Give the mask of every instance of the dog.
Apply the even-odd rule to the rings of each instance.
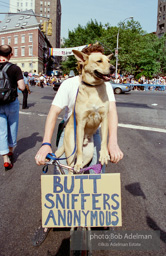
[[[67,159],[67,164],[70,166],[74,166],[74,170],[77,172],[87,164],[89,163],[93,156],[93,135],[101,124],[101,147],[99,160],[103,166],[103,164],[107,164],[109,159],[110,159],[107,147],[108,126],[108,122],[109,102],[104,82],[110,80],[110,74],[114,72],[115,70],[114,66],[110,64],[110,60],[112,55],[107,56],[97,52],[88,55],[76,50],[73,50],[74,55],[82,67],[82,81],[79,87],[78,95],[77,95],[75,107],[76,119],[76,151],[71,157],[74,147],[74,110],[68,121],[65,130],[63,146],[55,152],[56,156],[59,157],[65,152]]]

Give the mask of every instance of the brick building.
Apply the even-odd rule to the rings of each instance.
[[[158,0],[158,8],[157,23],[157,34],[160,38],[165,32],[166,34],[166,0]]]
[[[14,0],[10,0],[10,10],[9,10],[11,13],[16,12],[21,12],[30,9],[32,9],[37,16],[37,21],[41,24],[48,19],[52,19],[52,35],[47,37],[49,40],[52,46],[52,47],[59,48],[60,46],[61,25],[61,4],[60,0]],[[42,18],[45,17],[47,18]]]
[[[45,71],[44,64],[44,54],[47,49],[51,47],[51,45],[46,36],[42,33],[40,29],[40,25],[34,15],[34,11],[30,10],[29,11],[25,11],[20,14],[10,14],[6,15],[5,19],[0,23],[0,44],[8,44],[12,46],[13,50],[13,55],[11,61],[19,66],[23,71],[34,72],[35,69],[37,73]]]

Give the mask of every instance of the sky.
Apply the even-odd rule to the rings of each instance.
[[[157,10],[158,0],[61,0],[62,15],[61,24],[61,37],[68,38],[68,31],[73,31],[79,24],[84,27],[86,24],[92,20],[104,25],[108,23],[112,26],[118,26],[118,23],[123,21],[127,18],[133,16],[134,20],[139,22],[144,30],[149,33],[156,31],[157,17]],[[9,0],[0,0],[0,6],[1,4],[0,12],[9,12]],[[4,15],[0,15],[0,20],[4,19]]]

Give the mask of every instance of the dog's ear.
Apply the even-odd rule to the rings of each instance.
[[[112,58],[113,54],[113,53],[107,56],[110,60]]]
[[[74,55],[78,62],[82,63],[82,64],[87,60],[89,56],[88,55],[81,52],[77,50],[72,50]]]

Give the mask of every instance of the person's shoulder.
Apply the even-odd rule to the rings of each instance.
[[[79,76],[75,76],[75,77],[68,78],[61,83],[67,85],[72,84],[70,85],[75,84],[79,83]]]
[[[13,63],[9,62],[7,63],[11,64],[10,68],[16,71],[21,71],[22,72],[20,67],[17,65]]]

